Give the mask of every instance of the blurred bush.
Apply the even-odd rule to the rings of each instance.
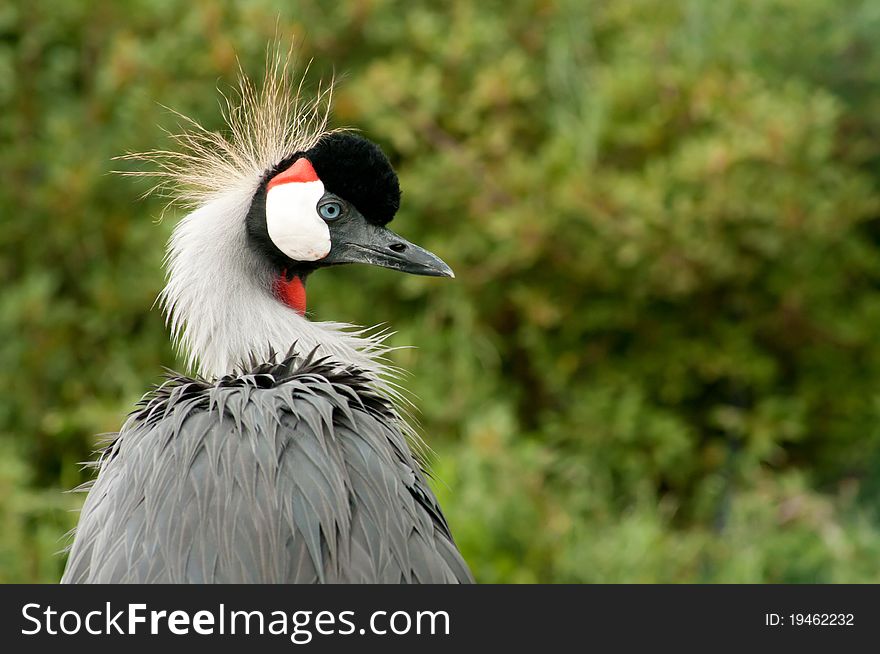
[[[58,551],[81,498],[61,494],[89,476],[80,470],[101,433],[116,429],[137,397],[175,360],[158,312],[148,310],[162,285],[161,250],[175,220],[158,221],[162,200],[136,201],[147,186],[109,174],[119,153],[165,146],[176,119],[159,102],[220,128],[217,92],[236,82],[236,54],[252,76],[261,73],[266,45],[279,34],[299,42],[301,62],[314,57],[313,78],[337,75],[334,124],[355,126],[384,145],[400,173],[405,196],[396,229],[449,260],[459,279],[448,283],[359,268],[324,271],[309,283],[316,318],[392,324],[396,343],[419,345],[397,353],[421,406],[424,435],[437,452],[438,490],[460,545],[479,579],[488,582],[784,582],[880,581],[880,393],[880,44],[880,4],[864,1],[627,0],[587,3],[578,0],[283,2],[148,1],[62,4],[33,0],[0,6],[0,198],[3,290],[0,303],[0,581],[57,581],[64,562]]]

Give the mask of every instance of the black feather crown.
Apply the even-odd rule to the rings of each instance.
[[[336,132],[323,137],[314,147],[304,153],[312,164],[325,189],[352,203],[368,222],[383,226],[392,220],[400,205],[401,192],[397,176],[387,157],[378,145],[358,135],[344,132]]]

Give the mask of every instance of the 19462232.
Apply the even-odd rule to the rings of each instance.
[[[765,626],[854,626],[854,614],[850,613],[793,613],[786,615],[775,613],[765,613]]]

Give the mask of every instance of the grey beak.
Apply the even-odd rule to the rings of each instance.
[[[347,263],[361,263],[388,268],[411,274],[455,278],[452,269],[436,255],[408,241],[387,228],[375,225],[362,219],[348,222],[337,230],[331,229],[332,248],[329,254],[320,263],[324,265],[333,265]]]

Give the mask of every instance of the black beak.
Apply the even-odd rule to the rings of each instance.
[[[321,265],[334,265],[348,263],[363,263],[392,269],[411,274],[453,278],[454,274],[451,268],[436,255],[404,239],[389,229],[367,222],[360,214],[330,224],[331,239],[332,245],[330,253],[320,261]]]

